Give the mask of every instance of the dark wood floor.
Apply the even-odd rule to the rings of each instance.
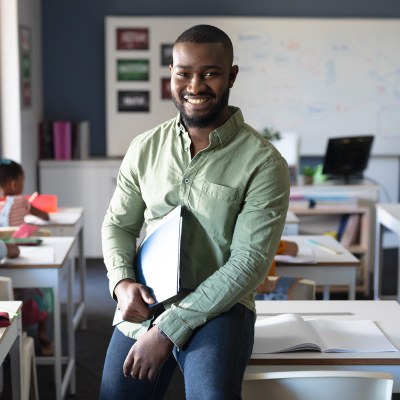
[[[77,400],[97,400],[103,365],[108,342],[112,332],[111,324],[115,306],[114,302],[110,299],[105,269],[101,260],[88,260],[87,293],[87,329],[78,329],[76,339],[77,395],[66,397]],[[397,249],[385,250],[384,259],[384,273],[383,288],[384,294],[395,294],[397,281]],[[41,400],[54,400],[54,392],[53,369],[49,366],[38,366],[39,394]],[[182,377],[178,368],[170,386],[166,400],[185,400]],[[5,385],[4,392],[0,397],[1,400],[7,400],[11,399],[9,380],[9,367],[6,362],[4,381]],[[342,294],[333,294],[332,298],[343,298]],[[393,395],[393,400],[400,400],[400,394]],[[364,296],[358,295],[358,299],[368,299]]]

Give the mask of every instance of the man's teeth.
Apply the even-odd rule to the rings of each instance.
[[[193,99],[195,98],[188,98],[187,101],[192,104],[201,104],[207,101],[207,98]]]

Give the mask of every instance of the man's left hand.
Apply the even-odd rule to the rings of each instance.
[[[141,380],[154,380],[163,364],[171,354],[174,344],[169,338],[161,334],[157,326],[153,326],[150,330],[145,333],[131,348],[125,360],[123,368],[123,372],[125,376],[131,375],[133,378]]]

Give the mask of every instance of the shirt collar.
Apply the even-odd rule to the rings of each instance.
[[[225,146],[233,139],[244,124],[244,119],[241,110],[237,107],[229,106],[230,118],[222,125],[211,132],[209,136],[211,142],[213,143],[218,142],[221,147]],[[175,133],[177,137],[186,132],[186,128],[184,126],[181,122],[181,117],[179,112],[175,121],[176,126]]]

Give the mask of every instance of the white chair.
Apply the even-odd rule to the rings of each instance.
[[[273,143],[274,145],[286,160],[289,166],[290,174],[291,184],[296,184],[297,179],[297,175],[299,175],[300,157],[300,153],[301,139],[300,135],[296,132],[281,132],[281,140],[274,140]]]
[[[282,372],[252,373],[245,374],[242,386],[242,400],[260,400],[264,399],[287,400],[390,400],[392,396],[393,378],[391,374],[376,372],[354,371],[286,371]]]
[[[39,400],[36,364],[35,350],[34,339],[23,332],[22,339],[22,350],[23,358],[22,362],[23,368],[22,385],[23,383],[22,392],[22,400],[28,400],[30,399]],[[0,301],[10,301],[14,300],[12,280],[8,277],[4,277],[0,276]],[[2,373],[0,376],[0,381],[2,381]]]
[[[268,282],[269,290],[264,293],[257,294],[256,300],[315,300],[316,283],[312,280],[301,278],[278,276],[268,276]],[[280,284],[286,280],[284,279],[293,279],[289,286],[287,286],[287,283]]]

